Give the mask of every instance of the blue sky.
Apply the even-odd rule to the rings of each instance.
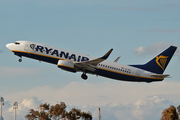
[[[179,105],[180,97],[178,91],[180,83],[179,79],[180,77],[179,71],[180,57],[180,49],[177,50],[165,73],[171,75],[171,78],[167,78],[163,82],[147,84],[148,83],[131,83],[113,80],[101,77],[90,75],[87,81],[82,80],[79,73],[75,74],[64,71],[51,64],[46,63],[24,58],[22,63],[18,62],[18,57],[13,55],[4,45],[19,40],[24,40],[37,42],[73,51],[90,55],[90,56],[99,57],[106,53],[110,48],[114,49],[108,60],[112,61],[121,55],[119,63],[126,64],[142,64],[148,61],[156,55],[171,45],[180,46],[180,4],[179,0],[161,0],[157,1],[153,0],[149,1],[137,0],[138,1],[128,0],[129,1],[116,0],[112,1],[108,0],[70,0],[66,1],[60,0],[6,0],[1,0],[0,3],[0,61],[0,76],[1,80],[0,89],[0,96],[4,96],[5,104],[3,113],[5,120],[9,120],[13,119],[12,105],[16,100],[19,104],[18,115],[18,119],[23,119],[29,108],[34,108],[41,103],[46,102],[54,104],[58,101],[64,101],[70,108],[74,106],[82,109],[91,111],[95,120],[97,119],[98,107],[101,107],[103,120],[108,120],[112,118],[115,120],[145,120],[152,120],[152,114],[155,119],[160,119],[162,110],[169,107],[169,105]]]

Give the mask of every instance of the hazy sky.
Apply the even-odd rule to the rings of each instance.
[[[166,78],[163,82],[151,83],[136,83],[119,81],[101,77],[97,77],[93,75],[88,75],[89,79],[85,81],[80,78],[82,73],[72,73],[61,70],[54,65],[26,58],[25,57],[21,63],[17,62],[19,58],[6,48],[6,44],[19,40],[26,40],[45,44],[90,55],[90,56],[99,57],[103,55],[112,48],[114,49],[108,59],[112,61],[121,55],[119,63],[124,64],[141,64],[145,63],[162,51],[171,45],[180,47],[180,0],[152,0],[148,1],[140,0],[129,0],[125,1],[121,0],[41,0],[0,0],[0,78],[0,96],[4,97],[5,101],[5,105],[3,108],[3,116],[5,120],[12,120],[14,112],[12,106],[14,102],[18,102],[19,106],[17,114],[17,119],[23,119],[29,109],[35,108],[40,104],[46,102],[53,104],[62,101],[68,105],[67,111],[73,107],[77,107],[85,111],[91,111],[93,115],[94,120],[98,120],[98,107],[101,107],[102,120],[145,120],[160,119],[162,111],[171,105],[180,106],[180,94],[178,91],[180,84],[180,49],[177,50],[164,74],[170,74],[171,78]]]

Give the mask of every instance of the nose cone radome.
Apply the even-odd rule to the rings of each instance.
[[[5,46],[10,50],[12,49],[12,44],[10,43]]]

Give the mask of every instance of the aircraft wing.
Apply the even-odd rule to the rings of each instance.
[[[160,78],[164,78],[170,76],[167,74],[150,74],[150,76]]]
[[[107,59],[111,53],[113,49],[110,50],[103,56],[99,58],[92,60],[78,63],[75,63],[75,67],[82,71],[88,71],[86,70],[90,71],[94,71],[98,63],[99,63]]]

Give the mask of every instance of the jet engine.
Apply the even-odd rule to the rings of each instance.
[[[59,60],[58,63],[58,67],[62,69],[70,72],[74,72],[75,74],[76,70],[74,70],[74,63],[70,61],[63,60]]]

